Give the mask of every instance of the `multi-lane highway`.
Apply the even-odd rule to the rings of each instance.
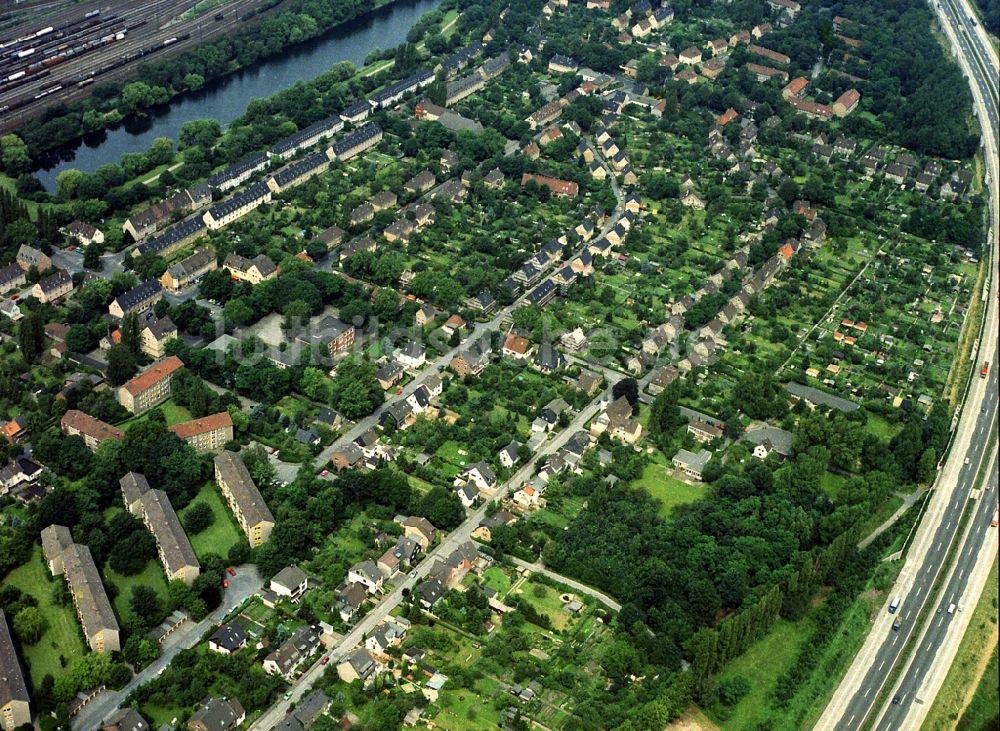
[[[894,615],[884,611],[877,617],[867,639],[817,725],[819,729],[857,729],[878,718],[878,729],[913,727],[914,705],[930,703],[929,692],[913,702],[920,692],[930,689],[925,676],[935,668],[936,654],[946,640],[951,622],[947,613],[951,597],[963,595],[980,558],[984,541],[994,540],[989,526],[996,503],[995,491],[984,492],[974,510],[970,530],[939,601],[944,602],[943,617],[933,617],[897,686],[898,704],[888,700],[888,710],[880,714],[876,704],[914,629],[914,623],[929,598],[954,541],[959,538],[961,520],[981,465],[987,461],[992,471],[996,444],[990,444],[991,426],[995,423],[998,391],[997,370],[997,155],[998,121],[997,59],[965,0],[933,0],[932,4],[970,84],[976,113],[982,127],[989,214],[989,241],[984,255],[988,268],[984,321],[979,349],[974,356],[975,371],[983,361],[990,364],[987,379],[973,378],[967,392],[948,459],[940,472],[926,512],[891,596],[900,598],[900,606]]]
[[[940,682],[934,688],[929,687],[937,674],[942,681],[948,667],[942,661],[942,648],[947,642],[961,639],[962,632],[954,629],[965,629],[969,618],[965,615],[975,609],[975,601],[971,601],[967,589],[976,578],[977,568],[982,569],[984,555],[990,559],[985,568],[988,574],[996,548],[996,528],[991,525],[996,505],[996,450],[993,449],[983,493],[975,503],[970,519],[969,532],[963,542],[944,588],[937,598],[935,614],[930,617],[927,627],[899,681],[893,690],[891,702],[886,705],[874,728],[880,731],[893,731],[904,728],[917,728],[930,706],[931,690],[935,693]]]

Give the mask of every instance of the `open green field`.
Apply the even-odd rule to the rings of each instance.
[[[705,492],[702,488],[688,484],[668,474],[665,464],[659,461],[654,461],[646,466],[640,479],[633,483],[633,486],[643,488],[661,504],[660,515],[665,518],[669,518],[671,513],[676,506],[693,502],[701,498]]]
[[[209,553],[214,553],[224,557],[228,554],[229,550],[241,540],[241,533],[223,500],[220,491],[212,481],[202,486],[192,503],[179,512],[179,517],[183,523],[184,516],[195,502],[204,502],[211,508],[215,518],[212,525],[197,535],[187,535],[199,560],[203,560],[205,555]]]
[[[60,588],[57,582],[63,582],[62,578],[56,579],[49,574],[40,549],[36,546],[29,560],[4,578],[3,583],[17,588],[36,599],[40,610],[47,621],[48,627],[40,641],[34,645],[21,647],[33,682],[36,687],[47,673],[58,679],[63,667],[60,657],[69,661],[85,652],[82,634],[72,604],[61,606],[53,602],[53,596]]]
[[[116,572],[108,566],[104,567],[103,576],[105,582],[113,584],[117,589],[117,594],[112,602],[120,621],[124,621],[128,617],[133,616],[129,604],[132,587],[140,585],[148,586],[154,589],[162,603],[167,603],[167,587],[165,575],[158,559],[151,559],[140,574],[132,576],[124,576]]]
[[[797,657],[803,643],[809,634],[809,627],[805,625],[805,620],[797,623],[779,619],[768,634],[741,656],[732,661],[726,670],[719,677],[720,682],[735,676],[743,676],[749,681],[751,690],[741,701],[731,708],[727,718],[714,718],[722,727],[736,731],[743,729],[771,728],[770,722],[779,720],[770,709],[772,693],[779,677],[785,673]]]
[[[999,703],[997,686],[997,647],[996,642],[998,594],[998,563],[995,558],[990,575],[974,611],[972,618],[959,646],[958,652],[929,712],[922,728],[934,731],[953,728],[960,717],[963,729],[985,729],[991,727],[986,723],[991,719],[995,719]],[[978,682],[978,687],[968,706],[963,709],[970,691]],[[988,656],[990,659],[984,675],[979,675]]]

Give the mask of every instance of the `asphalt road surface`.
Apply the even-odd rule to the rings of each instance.
[[[895,616],[884,612],[877,617],[869,637],[834,696],[817,728],[858,729],[875,710],[874,704],[914,628],[913,624],[923,607],[957,533],[960,520],[981,463],[992,454],[994,446],[988,441],[997,410],[997,284],[996,273],[997,193],[997,132],[998,128],[996,59],[977,27],[970,21],[971,11],[963,0],[943,0],[931,3],[941,19],[972,88],[976,112],[983,128],[990,203],[989,280],[984,328],[977,361],[973,363],[975,372],[984,360],[990,363],[988,379],[972,378],[949,458],[940,474],[928,508],[897,584],[901,604]],[[919,650],[913,665],[913,678],[903,678],[905,688],[919,688],[929,665],[920,661]],[[908,708],[905,694],[899,704],[901,712]],[[898,631],[891,630],[896,618],[902,623]],[[959,563],[973,554],[971,545]],[[927,633],[932,643],[937,635],[934,631]],[[982,537],[976,525],[972,535]],[[898,724],[880,727],[903,728]],[[938,622],[945,630],[947,622]]]
[[[222,604],[197,624],[185,623],[166,639],[159,658],[133,677],[131,681],[119,691],[105,691],[85,706],[72,721],[72,728],[87,731],[97,728],[126,700],[127,696],[143,684],[156,678],[179,652],[195,645],[208,630],[223,620],[230,610],[261,590],[263,583],[255,565],[244,565],[236,568],[236,577],[229,577],[229,588],[224,591]]]
[[[894,692],[893,698],[874,727],[880,731],[892,731],[910,726],[907,719],[915,703],[929,705],[927,699],[920,692],[946,641],[952,624],[961,618],[958,614],[974,611],[975,602],[965,603],[966,590],[981,554],[980,548],[998,530],[991,525],[997,502],[996,450],[994,450],[984,491],[976,502],[971,518],[970,530],[959,553],[949,580],[937,599],[937,607],[922,638],[914,651],[911,663]],[[961,641],[961,633],[953,633],[951,642]],[[971,627],[969,631],[983,631]]]

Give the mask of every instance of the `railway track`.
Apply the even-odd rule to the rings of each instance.
[[[232,30],[236,25],[275,11],[280,5],[257,14],[265,0],[234,0],[219,8],[194,18],[183,19],[182,15],[196,5],[199,0],[123,0],[101,7],[98,2],[76,5],[49,15],[44,24],[24,25],[0,35],[0,133],[13,130],[26,120],[53,104],[73,101],[89,94],[89,86],[96,82],[126,78],[133,75],[137,63],[176,53]],[[52,7],[65,0],[53,0]]]

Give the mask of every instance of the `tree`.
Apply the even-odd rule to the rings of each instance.
[[[125,315],[120,324],[120,345],[127,349],[131,353],[135,355],[139,353],[141,344],[139,319],[137,313],[131,312]]]
[[[616,400],[624,396],[633,407],[638,403],[639,397],[639,391],[637,381],[633,378],[624,378],[613,385],[612,392],[612,397]]]
[[[7,134],[0,137],[0,161],[7,173],[14,177],[30,170],[32,164],[27,145],[22,139],[15,134]]]
[[[456,492],[441,486],[435,486],[423,496],[419,504],[419,509],[415,512],[427,518],[435,527],[445,530],[450,530],[458,526],[465,519],[465,512],[461,502]]]
[[[29,363],[35,361],[42,352],[44,347],[44,316],[40,310],[34,309],[21,322],[18,329],[18,342],[23,356]]]
[[[202,532],[212,525],[215,519],[214,513],[209,505],[201,500],[190,505],[184,517],[184,528],[190,534],[195,535]]]
[[[32,606],[21,609],[13,618],[13,624],[14,630],[21,642],[26,645],[34,645],[41,639],[48,627],[47,620],[38,608]]]
[[[107,356],[107,375],[110,382],[116,386],[120,386],[132,378],[138,370],[136,356],[123,345],[119,344],[109,349]]]
[[[129,598],[129,606],[133,613],[148,625],[155,624],[158,620],[162,610],[159,598],[155,590],[149,586],[143,585],[137,585],[132,587],[131,594]]]

